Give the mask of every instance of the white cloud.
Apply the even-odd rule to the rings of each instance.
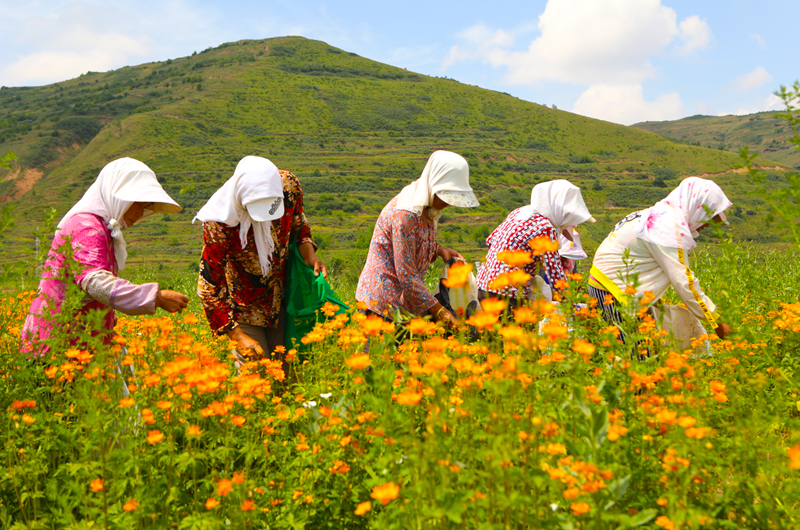
[[[706,48],[712,40],[712,33],[710,27],[705,19],[700,19],[698,15],[693,15],[680,22],[679,27],[680,28],[679,39],[683,41],[683,44],[678,46],[678,53],[685,55],[700,49]]]
[[[483,25],[472,26],[458,35],[460,43],[452,48],[443,63],[444,69],[458,61],[477,60],[508,68],[506,81],[511,84],[532,84],[542,81],[566,82],[582,85],[607,84],[613,85],[638,83],[656,76],[656,69],[650,62],[652,57],[666,53],[672,44],[678,53],[684,55],[708,46],[712,39],[710,27],[705,20],[693,15],[678,23],[675,11],[661,4],[661,0],[612,0],[601,2],[594,0],[549,0],[538,22],[539,36],[533,40],[525,51],[511,51],[515,32],[494,31]]]
[[[652,101],[647,101],[644,96],[642,84],[611,85],[600,84],[591,86],[580,95],[571,112],[616,123],[627,125],[643,121],[658,121],[678,119],[685,116],[685,109],[679,95],[675,92],[664,94]]]
[[[782,99],[774,94],[772,94],[764,99],[754,102],[751,106],[738,108],[735,112],[726,113],[728,114],[743,115],[766,111],[785,110],[785,105]]]
[[[752,34],[748,36],[757,42],[760,48],[765,49],[767,48],[765,40],[758,34]]]
[[[752,90],[772,81],[773,77],[764,67],[760,66],[752,71],[744,75],[738,77],[731,83],[731,87],[735,90],[742,91]]]

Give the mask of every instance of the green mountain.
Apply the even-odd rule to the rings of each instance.
[[[154,169],[167,190],[186,208],[183,213],[145,221],[127,234],[132,263],[150,263],[167,270],[195,265],[200,251],[201,228],[189,223],[200,206],[230,176],[239,158],[249,154],[265,156],[298,176],[306,194],[305,206],[315,235],[329,261],[343,260],[367,247],[377,213],[390,198],[419,175],[429,154],[438,148],[460,152],[471,164],[471,181],[482,203],[480,209],[447,211],[441,222],[440,240],[479,259],[486,235],[513,209],[527,203],[534,183],[564,177],[582,187],[587,203],[600,222],[588,228],[587,246],[595,246],[622,215],[658,201],[686,175],[712,175],[738,204],[733,216],[737,236],[760,238],[764,207],[742,175],[730,171],[741,161],[732,152],[676,143],[654,133],[583,117],[449,79],[426,76],[370,60],[320,42],[298,37],[281,38],[230,43],[186,57],[86,75],[50,86],[0,89],[0,154],[10,149],[19,156],[13,169],[0,174],[0,197],[16,206],[17,227],[5,233],[5,259],[22,256],[33,246],[32,231],[45,210],[54,206],[62,215],[82,194],[106,163],[123,155],[140,159]],[[774,185],[781,185],[781,173],[775,171]]]
[[[731,115],[718,117],[697,115],[673,121],[635,123],[634,127],[653,132],[679,143],[737,152],[744,147],[749,147],[751,153],[758,153],[762,157],[773,160],[783,165],[800,169],[800,151],[787,141],[793,134],[789,122],[780,116],[784,112],[763,112],[742,116]]]

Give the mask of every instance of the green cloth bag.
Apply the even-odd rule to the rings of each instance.
[[[322,275],[315,276],[314,269],[305,263],[296,243],[296,238],[292,238],[289,245],[286,306],[285,345],[287,349],[293,348],[299,351],[306,349],[306,345],[302,344],[301,339],[312,330],[321,317],[319,310],[327,301],[340,307],[336,314],[345,313],[350,307],[342,302]]]

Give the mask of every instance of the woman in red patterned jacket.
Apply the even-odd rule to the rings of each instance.
[[[202,221],[204,242],[199,274],[198,289],[210,326],[216,335],[225,334],[238,343],[236,354],[238,363],[244,362],[244,354],[254,353],[258,356],[273,353],[277,347],[284,345],[285,312],[283,301],[286,284],[289,242],[294,237],[305,262],[319,274],[327,275],[326,267],[315,254],[316,249],[303,210],[303,195],[298,179],[288,171],[279,170],[271,161],[261,157],[247,156],[239,162],[232,177],[211,197],[195,218]]]
[[[490,287],[494,279],[504,273],[510,272],[510,267],[503,262],[497,259],[497,253],[505,251],[531,251],[530,242],[539,237],[549,238],[558,249],[559,235],[571,238],[571,228],[587,221],[594,221],[585,204],[579,188],[565,180],[554,180],[536,185],[532,190],[531,204],[517,209],[510,213],[500,226],[494,230],[486,240],[489,249],[485,263],[479,269],[477,279],[480,299],[490,296],[506,297],[513,306],[520,299],[528,299],[531,293],[531,283],[523,284],[521,294],[515,285],[497,289]],[[540,269],[543,269],[549,283],[555,291],[559,291],[558,280],[567,280],[559,252],[555,250],[534,256],[532,261],[523,268],[533,279]]]

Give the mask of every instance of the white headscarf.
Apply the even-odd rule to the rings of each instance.
[[[272,221],[261,222],[253,220],[246,209],[246,205],[261,199],[276,197],[283,197],[283,182],[277,167],[266,158],[254,156],[246,156],[238,164],[233,175],[208,201],[197,214],[194,220],[219,222],[231,227],[239,226],[240,241],[242,249],[246,248],[248,231],[252,224],[262,275],[267,276],[271,268],[271,259],[274,249],[274,240],[272,236]]]
[[[689,251],[697,247],[694,238],[698,237],[698,227],[707,222],[715,216],[720,215],[724,223],[729,224],[723,213],[732,204],[718,185],[712,181],[696,177],[688,177],[664,199],[642,212],[638,220],[637,235],[640,239],[665,247],[680,248]]]
[[[562,257],[574,260],[579,260],[587,258],[587,255],[583,248],[579,233],[573,227],[568,229],[572,237],[571,241],[562,234],[559,234],[559,241],[560,245],[559,254]]]
[[[405,187],[398,196],[396,208],[412,212],[419,216],[425,208],[433,205],[434,195],[439,194],[440,199],[454,206],[474,207],[479,205],[469,184],[469,169],[467,161],[456,153],[440,150],[433,153],[429,159],[420,177],[415,181]]]
[[[586,206],[579,188],[565,180],[553,180],[538,184],[533,187],[531,195],[531,204],[523,208],[518,218],[529,219],[538,213],[548,219],[560,234],[566,228],[578,225],[593,219]]]
[[[97,215],[104,219],[111,233],[118,270],[124,270],[127,257],[126,243],[121,230],[124,226],[121,219],[134,202],[155,203],[143,213],[142,219],[156,212],[176,213],[181,211],[181,207],[166,193],[158,182],[155,173],[145,164],[137,160],[125,157],[111,162],[104,167],[95,181],[76,204],[71,208],[58,224],[58,228],[63,228],[67,220],[75,214],[88,213]]]

